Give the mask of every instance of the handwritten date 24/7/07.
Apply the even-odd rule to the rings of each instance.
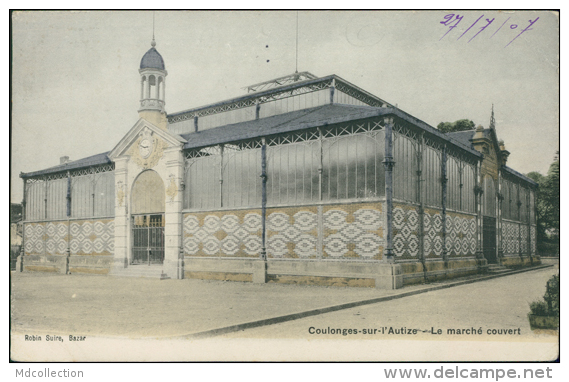
[[[448,27],[448,31],[438,40],[440,41],[463,21],[464,15],[450,13],[444,16],[444,20],[439,23]],[[470,42],[481,33],[495,21],[495,17],[491,19],[487,18],[481,22],[480,26],[473,31],[479,30],[467,41]],[[533,29],[532,26],[539,20],[539,16],[534,20],[529,19],[529,25],[513,38],[505,47],[509,45],[521,35],[525,32]],[[463,32],[456,40],[460,39],[476,25],[485,15],[481,15],[478,19]],[[511,17],[508,17],[490,37],[491,38],[509,21]],[[518,29],[519,25],[514,23],[510,23],[509,28],[510,30],[514,30]]]

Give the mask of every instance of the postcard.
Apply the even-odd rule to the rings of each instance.
[[[485,361],[553,361],[559,357],[559,12],[550,11],[329,11],[15,11],[11,13],[11,187],[10,358],[19,362],[318,361]],[[54,366],[32,372],[45,377],[78,371]]]

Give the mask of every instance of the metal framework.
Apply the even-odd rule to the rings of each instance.
[[[306,71],[304,72],[296,73],[267,81],[266,81],[242,88],[247,90],[247,93],[265,90],[285,85],[291,84],[296,82],[318,78],[318,77]]]
[[[327,88],[331,86],[333,79],[328,78],[314,83],[310,83],[291,89],[285,89],[258,96],[226,103],[214,105],[199,109],[185,112],[172,116],[168,116],[168,123],[174,123],[205,116],[240,109],[294,96],[308,93]]]

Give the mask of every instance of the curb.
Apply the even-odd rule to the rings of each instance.
[[[536,267],[514,270],[494,275],[484,276],[475,279],[452,282],[442,285],[438,285],[408,292],[403,292],[398,294],[346,303],[290,314],[228,326],[185,335],[171,337],[173,338],[194,339],[207,338],[248,329],[271,325],[295,320],[307,317],[348,309],[360,306],[373,304],[402,298],[432,291],[444,289],[453,287],[497,278],[546,268],[553,267],[553,265],[541,265]]]

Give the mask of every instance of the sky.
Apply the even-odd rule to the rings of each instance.
[[[541,11],[298,11],[298,57],[296,53],[297,11],[157,11],[154,15],[154,32],[158,50],[164,59],[168,75],[166,79],[166,111],[172,113],[242,95],[246,86],[294,73],[298,59],[298,71],[308,71],[318,76],[335,74],[435,127],[440,122],[466,118],[488,128],[493,103],[498,137],[503,140],[510,154],[507,165],[522,173],[537,171],[545,175],[559,147],[559,22],[557,13]],[[138,70],[142,56],[150,47],[153,31],[153,11],[51,11],[47,12],[17,12],[12,14],[11,202],[22,201],[22,182],[18,173],[39,170],[59,164],[59,157],[68,156],[74,160],[112,150],[138,119],[140,80]]]

